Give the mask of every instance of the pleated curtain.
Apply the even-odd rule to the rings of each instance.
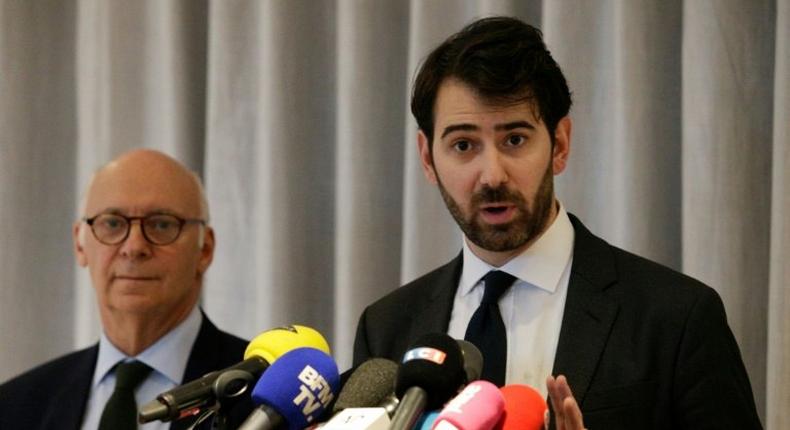
[[[355,327],[364,305],[456,256],[462,240],[436,189],[423,179],[416,152],[416,126],[409,112],[410,83],[421,60],[436,44],[475,18],[495,14],[514,15],[542,29],[547,43],[566,75],[573,94],[573,135],[569,168],[557,180],[557,193],[565,207],[605,240],[700,279],[720,292],[747,366],[763,422],[770,430],[790,427],[790,159],[790,0],[610,0],[606,1],[304,0],[239,1],[235,0],[0,0],[0,381],[61,354],[95,342],[100,331],[93,292],[86,272],[75,265],[69,232],[91,172],[120,153],[136,147],[156,148],[172,155],[204,177],[217,241],[216,257],[205,281],[202,306],[218,326],[247,338],[277,325],[297,323],[313,326],[328,337],[341,368],[349,367]]]

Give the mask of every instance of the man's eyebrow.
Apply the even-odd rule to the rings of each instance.
[[[446,137],[449,134],[456,131],[472,131],[479,130],[479,127],[473,124],[465,123],[460,124],[455,124],[447,126],[443,131],[441,137],[442,138]]]
[[[525,128],[530,130],[534,130],[537,128],[529,122],[524,120],[500,124],[498,124],[493,128],[498,131],[508,131],[520,128]],[[449,134],[456,131],[475,131],[479,130],[479,127],[473,124],[465,123],[455,124],[447,126],[443,131],[441,135],[441,139],[445,137]]]
[[[496,131],[508,131],[513,130],[519,128],[526,128],[531,130],[535,130],[535,126],[527,121],[516,121],[512,122],[503,124],[499,124],[494,127]]]

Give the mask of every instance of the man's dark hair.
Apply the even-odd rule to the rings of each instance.
[[[431,148],[434,130],[434,108],[439,87],[447,78],[455,78],[472,88],[486,101],[496,105],[509,105],[535,100],[538,110],[537,115],[546,125],[553,143],[555,130],[559,120],[568,114],[571,103],[571,96],[564,76],[545,45],[539,30],[517,19],[508,17],[490,17],[475,21],[447,39],[426,58],[419,71],[414,84],[411,105],[411,109],[419,127],[427,137]]]

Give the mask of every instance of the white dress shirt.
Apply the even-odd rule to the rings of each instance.
[[[192,348],[198,334],[202,320],[201,312],[196,305],[186,319],[151,346],[135,357],[128,357],[111,343],[103,332],[100,338],[97,363],[94,372],[90,393],[82,425],[82,430],[93,430],[97,429],[105,405],[115,389],[115,374],[113,367],[120,361],[138,360],[150,366],[153,370],[135,391],[135,397],[138,407],[156,398],[158,394],[173,388],[181,383]],[[165,430],[170,428],[170,423],[155,421],[137,427],[144,430]]]
[[[476,256],[469,247],[465,237],[463,245],[463,268],[453,305],[448,332],[451,337],[463,339],[470,320],[482,301],[484,286],[481,278],[491,270],[500,270],[515,276],[518,280],[500,297],[499,304],[507,335],[507,355],[506,384],[527,384],[547,396],[545,380],[551,373],[556,352],[567,293],[573,251],[574,231],[569,218],[561,204],[558,214],[550,226],[534,244],[499,268],[489,265]]]

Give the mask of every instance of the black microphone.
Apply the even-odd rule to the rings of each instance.
[[[426,409],[438,409],[444,403],[455,395],[466,379],[466,373],[463,362],[463,354],[458,342],[447,335],[438,333],[423,336],[414,343],[404,355],[402,362],[398,370],[396,381],[396,393],[401,400],[393,418],[390,430],[411,430],[420,416]]]
[[[216,403],[218,399],[236,398],[247,393],[251,384],[278,358],[289,351],[302,347],[313,347],[329,353],[329,346],[321,334],[309,327],[294,325],[274,329],[264,332],[251,341],[246,350],[244,360],[225,369],[212,372],[200,378],[174,388],[157,396],[157,398],[141,407],[138,416],[138,422],[143,423],[159,420],[165,422],[199,414]]]
[[[467,384],[480,379],[482,373],[483,363],[483,357],[481,351],[472,343],[465,340],[457,340],[462,352],[463,361]]]

